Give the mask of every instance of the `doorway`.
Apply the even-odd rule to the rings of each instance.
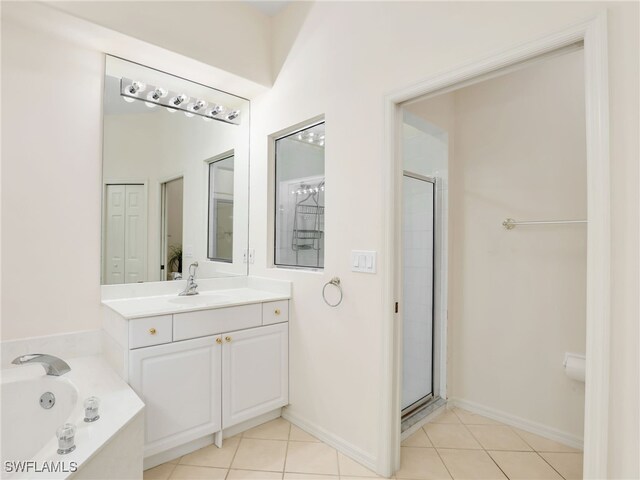
[[[582,24],[568,28],[547,37],[457,68],[386,96],[387,155],[388,178],[387,189],[389,204],[399,206],[402,199],[401,140],[399,135],[402,118],[402,105],[415,99],[449,92],[522,66],[527,62],[557,55],[560,49],[583,48],[585,60],[585,82],[584,97],[586,130],[587,198],[587,219],[586,310],[586,385],[585,405],[584,474],[588,477],[604,477],[606,473],[607,446],[606,439],[608,403],[608,385],[607,376],[609,357],[608,345],[609,317],[608,308],[610,285],[608,270],[610,263],[609,239],[610,229],[609,197],[610,193],[608,181],[601,181],[609,178],[607,65],[606,58],[606,16],[602,15]],[[385,382],[389,387],[388,396],[381,400],[389,417],[384,417],[382,428],[384,437],[378,472],[389,475],[398,468],[400,461],[400,433],[402,386],[402,317],[394,314],[393,304],[402,296],[398,287],[402,269],[401,243],[401,208],[392,209],[385,216],[387,237],[385,251],[390,259],[390,270],[385,280],[388,294],[385,298],[385,307],[389,313],[389,322],[385,322],[382,335],[390,339],[385,345]]]
[[[161,184],[161,209],[162,213],[161,226],[162,231],[161,234],[162,241],[161,254],[161,280],[173,280],[180,279],[182,274],[183,216],[183,198],[184,194],[183,181],[183,177],[179,177]]]

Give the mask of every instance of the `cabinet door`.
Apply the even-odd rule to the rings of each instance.
[[[227,333],[223,335],[223,400],[222,414],[223,418],[223,429],[288,404],[288,322],[274,325]]]
[[[201,437],[221,430],[221,365],[222,345],[216,342],[219,336],[211,336],[192,340],[142,348],[130,351],[130,384],[145,403],[145,456],[152,455]]]

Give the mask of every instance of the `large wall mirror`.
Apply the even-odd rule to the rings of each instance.
[[[186,277],[190,263],[198,262],[198,278],[247,274],[247,265],[243,259],[248,243],[249,121],[249,100],[118,58],[107,56],[104,99],[102,262],[102,285],[171,280]]]

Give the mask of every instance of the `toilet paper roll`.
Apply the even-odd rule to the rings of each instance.
[[[586,363],[584,355],[575,354],[571,353],[566,353],[564,362],[565,372],[568,377],[576,381],[585,382],[585,365]]]

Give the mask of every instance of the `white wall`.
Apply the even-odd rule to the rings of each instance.
[[[106,1],[56,1],[48,3],[56,8],[94,23],[154,44],[267,86],[272,83],[270,38],[271,34],[270,18],[242,2],[230,1],[191,2],[187,5],[180,5],[181,2],[161,1],[157,2],[137,1],[116,2]]]
[[[637,248],[637,230],[629,222],[637,216],[637,195],[630,187],[629,177],[637,178],[637,135],[629,125],[637,125],[637,93],[628,78],[637,79],[637,6],[628,4],[558,3],[472,3],[370,2],[339,3],[323,2],[308,6],[292,5],[274,20],[274,43],[278,45],[280,27],[288,36],[293,29],[298,33],[272,90],[253,101],[252,148],[252,188],[251,241],[256,250],[256,262],[249,271],[253,274],[294,280],[291,331],[291,415],[331,433],[365,457],[376,459],[379,446],[380,393],[381,327],[386,316],[381,312],[382,276],[351,273],[349,263],[350,249],[381,249],[383,236],[381,228],[383,204],[380,198],[384,95],[452,67],[578,22],[605,8],[609,8],[612,45],[627,43],[624,50],[611,50],[612,130],[612,174],[614,238],[615,247],[613,273],[622,290],[613,291],[613,351],[612,376],[612,401],[619,405],[621,395],[627,396],[625,412],[633,421],[625,420],[617,410],[610,418],[611,476],[638,476],[637,459],[625,445],[638,446],[638,429],[628,427],[638,423],[637,398],[637,306],[631,298],[637,288]],[[263,202],[268,190],[267,135],[323,113],[326,117],[326,157],[327,197],[325,274],[273,270],[269,264],[270,207]],[[333,275],[341,277],[345,294],[344,304],[334,310],[324,305],[320,295],[323,284]],[[372,189],[357,195],[352,189],[354,178]],[[299,15],[298,8],[309,8],[307,15]]]
[[[442,104],[449,99],[451,130],[455,139],[449,160],[451,167],[451,231],[449,315],[449,397],[467,401],[552,429],[578,442],[583,438],[584,385],[568,379],[564,374],[562,363],[565,352],[584,353],[586,328],[586,226],[520,227],[508,232],[501,227],[503,218],[530,219],[586,219],[586,168],[583,58],[580,50],[449,94],[443,100],[437,97],[412,104],[408,108],[426,120],[438,122],[442,119]]]
[[[459,64],[576,23],[605,8],[609,8],[613,218],[612,374],[610,424],[610,476],[637,478],[638,430],[628,425],[638,425],[638,230],[638,139],[638,5],[618,3],[519,3],[325,2],[317,4],[295,3],[273,20],[273,57],[282,68],[273,89],[252,104],[252,175],[251,238],[258,257],[251,273],[294,280],[291,331],[291,412],[341,439],[375,462],[379,450],[381,322],[382,276],[350,273],[348,252],[353,248],[382,248],[382,203],[380,198],[384,94]],[[90,47],[82,48],[44,33],[55,21],[39,22],[36,30],[19,27],[4,14],[8,4],[3,4],[2,45],[3,140],[2,211],[2,338],[16,338],[98,327],[99,311],[101,121],[102,39],[77,22],[59,31],[61,35],[78,37]],[[267,147],[266,135],[325,112],[327,124],[326,176],[334,194],[327,196],[327,253],[325,275],[271,269],[268,264]],[[208,84],[228,84],[230,78],[172,55],[157,56],[149,46],[137,49],[120,37],[113,51]],[[321,285],[332,275],[342,276],[346,299],[339,309],[329,309],[320,298]],[[372,190],[358,197],[352,191],[353,178],[358,178]],[[211,48],[209,30],[189,31]],[[68,211],[75,211],[78,221],[68,222]],[[59,184],[67,189],[65,196],[57,195]],[[30,96],[9,95],[27,89]],[[248,86],[239,79],[237,93]],[[225,42],[215,48],[231,51]]]

